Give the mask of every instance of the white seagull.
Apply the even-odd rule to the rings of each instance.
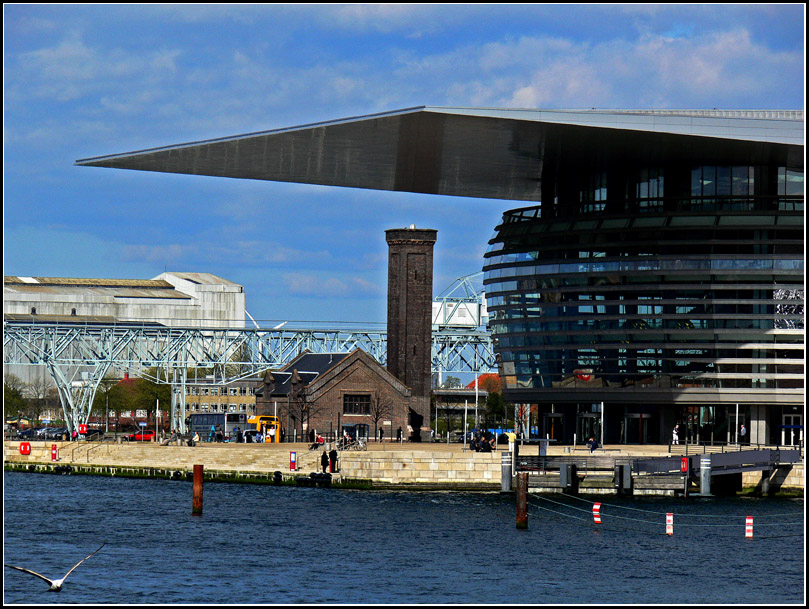
[[[64,581],[70,574],[73,571],[81,564],[95,554],[102,548],[104,547],[105,543],[103,543],[100,547],[89,555],[77,563],[61,578],[52,580],[36,572],[29,569],[4,563],[4,566],[28,573],[42,579],[50,585],[50,591],[60,592]]]

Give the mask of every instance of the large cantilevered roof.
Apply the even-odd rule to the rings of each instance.
[[[388,112],[80,160],[76,165],[326,185],[461,196],[541,201],[543,172],[549,167],[584,167],[628,161],[710,163],[715,157],[731,163],[737,154],[740,164],[757,161],[803,167],[804,124],[803,111],[791,110],[527,110],[421,107]]]

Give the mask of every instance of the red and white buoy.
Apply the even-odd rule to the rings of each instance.
[[[600,513],[601,503],[594,503],[593,508],[593,514],[594,522],[597,524],[601,524],[601,517]]]
[[[746,516],[745,538],[752,539],[753,537],[753,516]]]
[[[673,513],[667,513],[666,516],[666,534],[669,535],[673,535]]]

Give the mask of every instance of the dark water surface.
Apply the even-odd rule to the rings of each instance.
[[[578,499],[549,495],[529,498],[529,529],[516,530],[514,496],[495,493],[351,491],[329,489],[205,483],[203,516],[192,516],[191,482],[14,473],[4,474],[4,562],[28,567],[50,577],[60,577],[76,562],[105,542],[106,546],[69,576],[61,593],[50,593],[44,581],[4,567],[4,603],[341,603],[497,604],[714,603],[804,603],[804,500],[739,498],[707,499],[583,497]],[[591,516],[592,500],[601,500],[603,524],[597,529]],[[754,515],[754,539],[744,538],[744,515]],[[674,512],[674,536],[665,535],[665,512]]]

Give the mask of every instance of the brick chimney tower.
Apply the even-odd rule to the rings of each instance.
[[[408,228],[386,230],[386,240],[389,246],[387,337],[387,370],[412,390],[411,405],[408,421],[412,429],[411,440],[419,442],[425,432],[429,438],[431,375],[431,363],[433,279],[433,252],[437,231],[433,229],[417,229],[412,225]]]

